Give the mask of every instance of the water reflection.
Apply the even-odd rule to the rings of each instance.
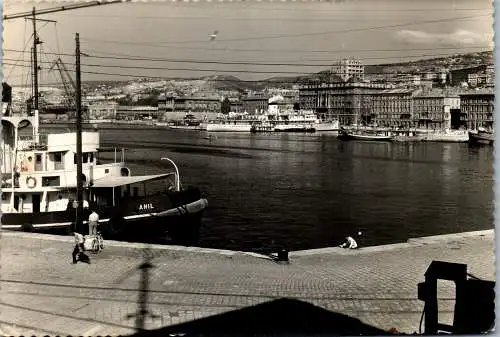
[[[406,240],[410,236],[430,235],[460,231],[493,228],[492,207],[492,148],[470,148],[465,144],[340,142],[335,137],[311,134],[217,134],[217,139],[208,145],[203,133],[165,131],[132,131],[126,135],[118,130],[109,130],[101,136],[104,145],[121,144],[143,147],[138,151],[129,153],[134,174],[157,173],[160,168],[158,161],[161,156],[171,157],[178,163],[184,183],[200,186],[207,194],[210,205],[205,215],[206,226],[202,241],[203,246],[256,250],[272,244],[286,244],[291,250],[336,245],[346,233],[361,231],[365,233],[361,239],[363,245],[390,243]],[[208,148],[214,151],[171,152],[173,148],[182,146],[195,149]],[[217,151],[225,151],[225,156],[217,155]]]

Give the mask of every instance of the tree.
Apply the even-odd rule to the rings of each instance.
[[[229,113],[231,109],[231,104],[228,98],[227,97],[222,101],[221,106],[221,113],[224,114],[229,114]]]

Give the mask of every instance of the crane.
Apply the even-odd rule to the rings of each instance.
[[[64,104],[68,106],[72,111],[75,107],[76,103],[75,101],[76,85],[69,73],[65,65],[59,57],[50,67],[49,72],[54,70],[55,67],[57,67],[64,89],[66,95],[66,99],[64,100]]]

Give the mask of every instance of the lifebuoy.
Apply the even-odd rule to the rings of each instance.
[[[26,182],[26,186],[27,184],[28,188],[34,188],[36,185],[36,179],[33,177],[27,177]]]

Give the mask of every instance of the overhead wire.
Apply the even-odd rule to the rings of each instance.
[[[256,62],[234,61],[201,60],[185,59],[158,58],[139,56],[107,56],[93,55],[89,54],[84,57],[89,58],[108,60],[117,60],[140,61],[156,62],[177,63],[204,64],[233,65],[262,66],[286,66],[309,67],[331,67],[335,62],[333,59],[332,62],[319,64],[301,63],[289,63],[281,62],[277,63],[267,62]],[[400,56],[389,56],[367,57],[355,58],[360,61],[396,59],[407,59],[417,57],[442,57],[458,55],[461,54],[439,53],[435,53],[431,54],[420,54]],[[159,69],[172,70],[184,70],[186,69],[168,68],[157,68],[147,67],[145,68],[157,70]],[[47,54],[75,57],[71,54],[60,54],[52,52]],[[23,53],[23,51],[10,49],[5,49],[8,51]],[[120,67],[127,68],[128,66],[113,65],[108,67]],[[12,59],[6,58],[4,59],[7,60],[12,61]],[[411,62],[411,60],[407,60],[406,62]],[[97,65],[88,65],[91,66],[99,66]],[[140,69],[143,67],[138,67],[136,68]],[[101,66],[106,67],[106,64]]]
[[[218,42],[235,42],[255,40],[259,40],[276,39],[297,37],[316,36],[364,31],[375,30],[390,28],[395,28],[426,24],[447,22],[451,21],[464,20],[482,17],[491,17],[491,14],[486,14],[482,15],[477,15],[458,17],[442,19],[418,21],[409,23],[395,24],[378,26],[343,29],[331,31],[305,33],[289,34],[281,34],[265,36],[247,37],[224,39],[217,39]],[[92,41],[110,43],[114,43],[136,45],[147,45],[153,43],[160,45],[179,44],[202,43],[211,43],[207,40],[178,41],[160,42],[147,42],[143,43],[139,42],[134,42],[105,40],[89,38],[82,38],[82,41]]]
[[[224,82],[228,83],[232,82],[239,83],[253,83],[260,84],[264,83],[271,84],[302,84],[307,83],[304,79],[296,78],[296,77],[300,77],[300,73],[295,77],[293,77],[286,79],[276,79],[270,78],[258,80],[243,80],[236,78],[207,78],[207,76],[201,77],[182,78],[161,76],[157,75],[135,74],[114,73],[90,71],[81,70],[81,74],[89,74],[105,76],[125,77],[129,78],[150,79],[169,81],[177,79],[181,79],[186,81],[203,79],[214,82]],[[401,79],[399,80],[392,80],[391,83],[406,83],[408,80]],[[370,75],[374,76],[379,75],[392,75],[385,73],[371,73],[365,75]],[[317,75],[319,74],[309,73],[302,76],[303,77]],[[31,67],[28,65],[19,65],[22,67]],[[14,64],[5,63],[5,65],[9,66]],[[327,76],[336,74],[323,74]],[[336,84],[336,81],[331,82]]]

